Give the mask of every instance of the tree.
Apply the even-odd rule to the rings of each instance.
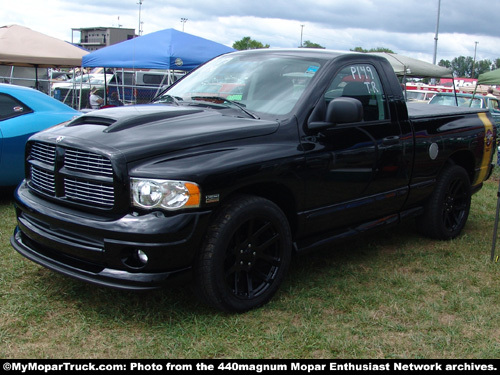
[[[264,45],[260,42],[252,39],[248,36],[243,38],[239,41],[234,42],[232,46],[234,49],[239,50],[259,49],[262,48],[268,48],[271,46],[268,44]]]
[[[473,58],[470,56],[466,57],[464,56],[460,56],[456,58],[454,58],[451,62],[452,66],[451,67],[453,71],[455,76],[461,77],[470,78],[472,74],[472,70]]]
[[[477,78],[481,74],[489,71],[496,66],[489,59],[481,60],[474,62],[474,59],[471,57],[460,56],[455,58],[450,62],[449,60],[442,60],[437,64],[440,66],[446,67],[452,70],[454,77],[471,78]],[[474,68],[474,74],[471,73]]]
[[[500,58],[497,58],[494,63],[494,67],[493,65],[492,69],[500,69]]]
[[[485,59],[485,60],[476,61],[474,65],[474,73],[473,78],[477,78],[480,74],[490,71],[493,64],[492,63],[489,59]]]
[[[326,48],[320,45],[321,44],[314,43],[308,40],[306,40],[305,42],[304,40],[302,47],[305,48],[319,48],[324,49]]]
[[[449,60],[445,60],[441,59],[438,64],[438,66],[441,66],[446,68],[451,69],[451,62]]]
[[[358,52],[368,53],[373,52],[381,52],[394,53],[393,51],[387,48],[383,47],[372,48],[369,50],[365,49],[361,47],[356,47],[353,49],[351,49],[351,51]]]

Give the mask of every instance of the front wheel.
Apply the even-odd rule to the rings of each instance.
[[[198,293],[203,300],[217,309],[229,312],[244,312],[262,305],[269,301],[278,289],[290,265],[292,245],[291,234],[287,219],[279,207],[269,200],[253,196],[239,196],[222,206],[209,230],[195,269],[195,286]]]
[[[424,214],[418,220],[418,225],[422,233],[432,238],[446,240],[455,238],[460,234],[465,225],[468,218],[471,202],[471,190],[469,177],[464,168],[456,165],[451,165],[442,172],[438,180],[434,191],[426,205]]]

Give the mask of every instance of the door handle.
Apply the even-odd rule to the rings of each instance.
[[[383,138],[382,143],[385,145],[394,145],[399,143],[400,139],[400,137],[398,136],[391,136]]]

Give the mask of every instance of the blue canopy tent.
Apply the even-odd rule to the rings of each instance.
[[[234,51],[234,49],[218,43],[199,37],[172,29],[165,29],[103,48],[84,56],[81,63],[83,67],[125,68],[138,69],[171,69],[189,71],[203,63],[219,55]]]
[[[122,68],[121,85],[118,93],[122,93],[121,98],[126,99],[133,96],[134,86],[127,86],[124,82],[124,69],[146,69],[165,70],[169,71],[167,85],[171,84],[176,79],[172,71],[190,71],[209,60],[215,57],[235,50],[224,45],[199,37],[172,29],[165,29],[106,47],[88,54],[82,61],[82,67]],[[107,103],[106,95],[107,90],[105,86],[104,94],[105,106]],[[157,92],[161,91],[162,83]]]

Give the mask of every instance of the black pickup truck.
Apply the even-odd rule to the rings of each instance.
[[[191,280],[199,297],[211,305],[224,311],[241,312],[263,305],[274,295],[283,279],[293,254],[415,217],[423,234],[438,239],[450,239],[459,235],[467,221],[472,194],[480,189],[491,172],[496,134],[490,114],[485,110],[421,104],[406,105],[400,84],[389,63],[383,57],[312,49],[268,50],[234,52],[211,60],[171,87],[152,104],[106,109],[88,113],[70,122],[34,135],[26,145],[26,179],[16,190],[17,227],[10,243],[24,256],[48,268],[90,283],[129,290],[149,290],[177,281]]]

